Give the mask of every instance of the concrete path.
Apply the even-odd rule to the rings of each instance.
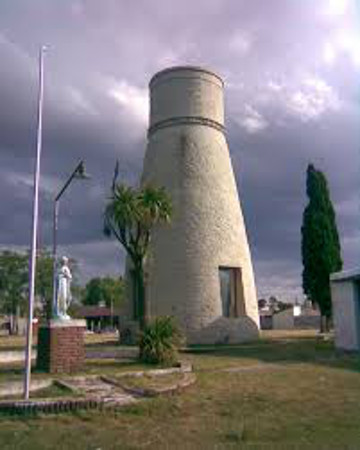
[[[101,377],[75,377],[66,381],[67,387],[75,391],[82,392],[87,398],[91,398],[101,402],[106,406],[121,406],[135,403],[139,400],[133,395],[125,391],[120,387],[101,379]]]

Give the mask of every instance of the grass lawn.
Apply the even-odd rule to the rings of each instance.
[[[110,344],[115,345],[118,339],[116,333],[85,333],[85,342],[87,346],[96,346],[106,344]],[[26,336],[11,336],[3,334],[0,337],[0,351],[13,350],[24,350],[26,343]],[[33,345],[36,346],[37,338],[36,333],[33,338]]]
[[[211,448],[318,449],[343,448],[347,445],[360,449],[360,358],[356,356],[335,354],[332,342],[325,342],[317,339],[314,333],[288,333],[284,334],[264,333],[260,342],[233,346],[194,347],[184,353],[183,358],[193,362],[197,376],[197,383],[181,394],[169,397],[150,399],[116,412],[86,412],[24,418],[3,416],[0,421],[0,449],[136,449],[140,448],[163,449]],[[113,362],[112,373],[116,375],[118,363]]]
[[[130,371],[139,371],[150,370],[156,368],[155,366],[145,365],[137,361],[129,362],[124,362],[113,359],[98,359],[94,360],[87,360],[84,368],[85,369],[75,375],[110,375]],[[0,383],[3,383],[7,381],[18,381],[23,379],[24,375],[24,363],[13,363],[10,365],[0,364]],[[32,373],[32,379],[47,378],[47,377],[54,378],[67,378],[68,374],[57,374],[57,375],[40,372],[33,368]]]
[[[0,351],[13,350],[23,350],[25,349],[26,341],[26,337],[24,336],[10,336],[6,334],[1,334],[0,337]],[[34,344],[36,343],[36,339],[34,336]]]
[[[50,386],[42,389],[40,389],[35,392],[30,392],[30,398],[43,399],[74,396],[74,393],[64,387],[54,384]],[[10,395],[5,397],[1,397],[1,400],[22,400],[24,396],[20,395]],[[80,396],[80,394],[76,394],[76,396]]]

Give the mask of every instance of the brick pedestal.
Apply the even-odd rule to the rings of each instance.
[[[45,324],[40,325],[38,334],[37,357],[37,369],[51,373],[70,373],[80,370],[83,366],[85,358],[84,333],[87,323],[83,320],[51,320]]]

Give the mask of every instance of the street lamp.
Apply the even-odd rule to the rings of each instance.
[[[84,162],[85,161],[81,160],[76,167],[70,176],[67,180],[62,188],[56,196],[54,200],[53,219],[53,289],[52,308],[54,308],[56,301],[56,276],[57,254],[57,233],[58,225],[59,205],[59,201],[61,197],[72,181],[74,179],[78,179],[83,180],[91,178],[86,172]]]

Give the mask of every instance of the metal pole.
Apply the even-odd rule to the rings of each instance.
[[[58,227],[59,205],[59,201],[61,197],[64,193],[74,178],[78,175],[82,178],[88,178],[89,176],[85,174],[84,161],[80,160],[76,167],[54,199],[53,220],[53,250],[52,254],[53,260],[53,285],[52,298],[51,313],[51,317],[57,317],[58,312],[57,309],[57,270],[57,235]]]
[[[58,220],[59,204],[57,200],[54,201],[53,224],[53,289],[51,316],[52,317],[57,315],[56,300],[56,279],[57,273],[56,275],[57,261],[57,238]]]
[[[32,232],[31,252],[29,260],[29,294],[28,317],[27,331],[26,354],[26,359],[24,385],[24,395],[25,401],[29,399],[31,371],[32,330],[33,320],[33,308],[35,288],[36,251],[37,241],[38,209],[38,200],[40,172],[40,161],[42,145],[42,124],[43,102],[44,80],[44,56],[45,48],[43,45],[40,49],[39,60],[39,83],[38,106],[38,117],[37,140],[37,149],[34,174],[33,209]]]

